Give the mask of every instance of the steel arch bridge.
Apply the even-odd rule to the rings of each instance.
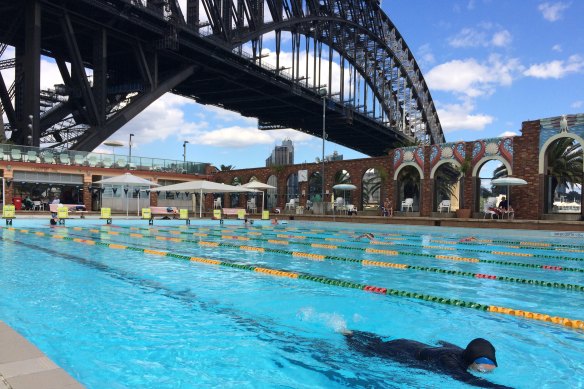
[[[291,128],[320,137],[325,116],[328,140],[372,156],[384,155],[389,148],[409,142],[442,143],[444,137],[432,98],[419,67],[403,38],[377,1],[363,0],[21,0],[0,0],[0,54],[14,53],[12,58],[5,54],[0,61],[0,102],[8,121],[3,127],[11,132],[11,140],[18,144],[91,151],[165,93],[169,92],[256,118],[260,129]],[[42,89],[41,57],[45,56],[54,60],[63,82],[51,88]]]

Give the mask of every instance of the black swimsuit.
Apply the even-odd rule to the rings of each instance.
[[[488,388],[510,388],[506,386],[499,385],[473,375],[467,371],[468,365],[464,363],[462,356],[463,349],[455,345],[445,342],[439,342],[443,346],[435,347],[416,341],[405,339],[400,339],[388,341],[384,341],[378,336],[372,333],[353,330],[352,334],[347,334],[346,339],[349,345],[354,349],[366,355],[384,357],[411,367],[423,369],[448,375],[457,380],[474,386]]]

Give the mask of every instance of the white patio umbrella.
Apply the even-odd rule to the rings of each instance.
[[[158,192],[163,191],[171,191],[195,193],[199,193],[201,201],[199,202],[200,218],[202,217],[202,193],[227,193],[250,192],[257,192],[257,190],[243,187],[244,186],[234,186],[202,180],[197,180],[155,188],[151,189]]]
[[[263,214],[264,206],[264,189],[277,189],[274,186],[259,182],[260,181],[253,181],[242,185],[241,186],[246,188],[251,189],[261,190],[262,196],[262,205],[261,209]]]
[[[503,177],[491,180],[492,185],[499,186],[506,186],[507,188],[507,198],[508,208],[511,204],[510,195],[510,192],[509,187],[514,186],[519,186],[526,185],[527,181],[524,180],[519,178],[510,176],[505,176],[507,177]]]
[[[335,190],[342,190],[343,192],[343,201],[346,203],[345,191],[351,191],[357,189],[357,188],[355,185],[351,184],[338,184],[331,187]]]
[[[144,186],[148,186],[150,187],[155,186],[159,186],[159,184],[153,182],[143,178],[134,175],[130,173],[124,173],[124,174],[93,182],[95,184],[109,184],[113,185]],[[126,192],[126,212],[128,217],[128,197]]]

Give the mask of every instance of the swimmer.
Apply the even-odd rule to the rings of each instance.
[[[277,225],[278,223],[278,219],[276,218],[274,218],[271,222],[272,225]]]
[[[366,233],[356,237],[356,239],[366,238],[367,239],[371,240],[375,238],[374,234],[370,233]]]
[[[477,377],[469,372],[487,373],[495,370],[498,365],[496,360],[495,349],[489,341],[479,338],[473,340],[463,349],[453,344],[443,341],[438,342],[439,346],[433,346],[407,339],[400,339],[388,341],[383,341],[380,337],[373,333],[358,331],[344,331],[343,334],[349,346],[355,350],[368,356],[384,357],[408,366],[420,369],[424,369],[451,376],[452,378],[470,385],[489,388],[509,388],[502,385],[495,384],[482,378]]]
[[[472,242],[477,241],[477,238],[473,236],[468,236],[470,237],[463,238],[458,241],[460,242]]]

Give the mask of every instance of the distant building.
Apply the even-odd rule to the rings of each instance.
[[[329,162],[332,161],[339,161],[343,160],[343,155],[338,153],[336,150],[331,155],[325,156],[325,161]]]
[[[275,146],[274,150],[273,150],[271,155],[266,160],[266,167],[275,166],[279,166],[290,165],[294,164],[294,149],[293,142],[289,139],[285,139],[280,146]]]

